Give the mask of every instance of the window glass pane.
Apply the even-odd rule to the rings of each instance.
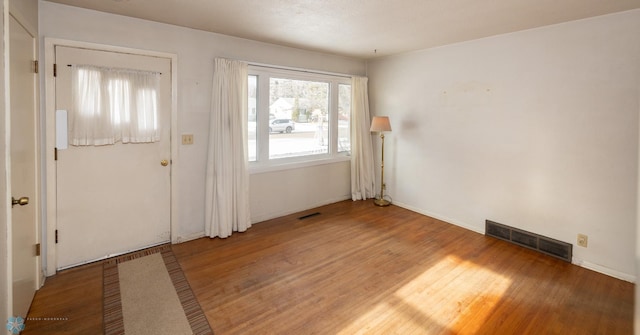
[[[318,82],[280,78],[270,78],[269,113],[269,158],[274,159],[328,153],[329,143],[329,115],[328,110],[329,84],[325,82]]]
[[[256,133],[257,125],[256,127],[257,117],[257,76],[251,75],[248,78],[248,143],[248,161],[257,161],[257,144]]]
[[[338,152],[350,152],[350,123],[351,101],[351,85],[339,84],[338,87],[339,92],[338,103]]]

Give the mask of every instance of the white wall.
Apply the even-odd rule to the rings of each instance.
[[[350,161],[342,161],[344,162],[325,165],[319,165],[287,171],[287,173],[275,172],[267,172],[251,176],[250,184],[253,189],[268,190],[267,192],[252,192],[250,200],[252,211],[252,217],[259,222],[267,219],[297,212],[307,209],[351,198],[350,181]],[[253,213],[255,208],[260,208],[259,214]]]
[[[640,10],[626,12],[497,36],[370,61],[368,67],[372,114],[390,116],[393,132],[386,137],[385,176],[389,193],[398,204],[483,233],[485,218],[574,244],[574,263],[631,281],[635,280],[635,235],[638,158],[638,124],[640,71]],[[588,248],[575,246],[578,232],[589,236]]]
[[[178,54],[178,129],[176,136],[185,133],[194,134],[194,145],[180,146],[178,154],[174,154],[174,176],[178,181],[177,200],[178,220],[177,238],[187,239],[203,235],[204,229],[204,180],[213,66],[213,58],[224,57],[253,62],[341,73],[361,75],[365,73],[365,65],[363,61],[305,51],[153,22],[70,7],[40,0],[40,30],[41,36],[165,52]],[[253,221],[262,220],[350,197],[349,184],[349,170],[344,168],[344,162],[317,167],[251,175],[251,208]],[[273,193],[283,185],[287,185],[285,197],[280,193]],[[320,171],[320,175],[333,177],[331,179],[313,178]]]

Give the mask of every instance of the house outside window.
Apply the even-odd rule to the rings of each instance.
[[[328,160],[348,159],[350,151],[350,137],[351,93],[350,78],[324,74],[250,66],[248,81],[249,94],[248,109],[248,159],[252,168],[285,166],[297,163],[324,163]]]

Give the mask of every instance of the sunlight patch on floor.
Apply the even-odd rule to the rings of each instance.
[[[492,271],[454,256],[448,256],[400,288],[342,330],[340,334],[414,334],[453,332],[461,334],[472,334],[478,330],[512,283],[510,279]],[[454,330],[442,325],[456,325]]]

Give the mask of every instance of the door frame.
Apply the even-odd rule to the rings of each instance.
[[[175,207],[177,196],[176,178],[175,178],[177,166],[176,161],[178,149],[177,122],[177,58],[176,54],[123,47],[55,38],[44,38],[44,49],[45,53],[43,70],[45,78],[45,100],[46,140],[45,158],[46,164],[46,197],[45,220],[43,224],[47,227],[43,230],[46,234],[42,240],[47,242],[43,247],[46,254],[46,275],[50,276],[55,274],[57,270],[57,249],[55,245],[55,232],[57,228],[57,195],[56,164],[54,155],[55,145],[55,80],[53,69],[55,61],[55,47],[59,46],[89,49],[111,52],[116,52],[147,56],[166,58],[170,60],[171,68],[171,118],[170,159],[171,163],[170,186],[170,238],[172,243],[176,243],[177,221],[177,211]]]

